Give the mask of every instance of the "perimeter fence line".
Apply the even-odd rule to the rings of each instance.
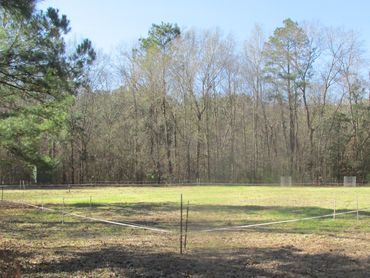
[[[328,218],[332,217],[334,220],[336,216],[341,215],[357,213],[357,220],[359,216],[359,212],[369,212],[370,208],[359,209],[348,211],[341,212],[337,212],[334,206],[334,212],[329,214],[307,217],[276,221],[267,222],[251,224],[243,225],[232,226],[217,228],[213,228],[201,230],[197,232],[209,232],[226,231],[241,230],[251,228],[267,226],[296,222],[318,219]],[[95,221],[103,223],[111,224],[139,229],[143,229],[157,232],[166,233],[175,233],[169,230],[140,225],[122,222],[108,220],[92,217],[86,216],[79,214],[70,212],[66,212],[63,206],[63,210],[48,208],[44,206],[40,206],[23,202],[4,200],[2,201],[15,204],[32,207],[38,209],[58,213],[63,215],[67,215],[78,218]]]
[[[200,230],[200,232],[211,232],[224,231],[239,230],[257,227],[274,225],[287,223],[304,221],[316,219],[326,218],[333,217],[333,218],[338,215],[350,214],[354,213],[363,212],[369,212],[370,208],[365,209],[348,211],[344,212],[337,212],[329,214],[317,216],[308,217],[300,218],[285,220],[268,222],[252,224],[245,225],[241,225],[229,227],[215,228],[210,229]]]
[[[95,221],[103,223],[111,224],[139,229],[149,230],[152,231],[164,233],[172,233],[172,231],[163,229],[146,226],[114,221],[97,218],[82,215],[74,213],[67,212],[60,210],[56,209],[48,208],[44,206],[39,206],[27,203],[21,202],[12,201],[6,200],[2,200],[5,202],[26,206],[32,207],[43,211],[44,210],[74,217],[89,220]]]
[[[15,184],[4,184],[0,185],[0,187],[11,189],[46,189],[51,188],[70,189],[82,187],[116,187],[139,186],[194,186],[199,185],[210,186],[214,185],[257,186],[282,186],[286,187],[303,186],[343,186],[343,182],[323,182],[319,183],[315,181],[309,182],[293,182],[288,185],[281,185],[281,181],[271,182],[232,182],[228,181],[222,182],[179,181],[172,181],[157,183],[158,182],[142,181],[126,181],[114,182],[116,181],[109,182],[101,181],[99,182],[84,183],[74,184],[21,184],[23,185]],[[357,182],[356,186],[365,186],[370,185],[369,183],[362,182]]]

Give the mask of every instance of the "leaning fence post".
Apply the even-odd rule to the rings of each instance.
[[[334,203],[333,214],[333,220],[335,220],[336,216],[336,199],[334,199]]]
[[[62,224],[64,224],[64,215],[65,201],[63,196],[62,212]]]
[[[183,228],[183,196],[181,193],[180,204],[180,254],[184,253],[183,252],[182,247],[183,249],[183,234],[182,236]]]
[[[184,246],[184,250],[186,250],[187,244],[187,237],[188,227],[188,223],[189,207],[189,202],[188,200],[186,214],[185,227],[185,231]]]
[[[90,216],[92,216],[92,196],[90,196]]]
[[[359,205],[358,196],[356,196],[357,209],[356,211],[357,223],[359,220]]]

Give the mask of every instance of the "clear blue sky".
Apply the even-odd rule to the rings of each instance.
[[[37,4],[39,8],[44,9],[50,6],[57,8],[71,20],[72,36],[79,38],[86,37],[92,40],[96,48],[104,50],[108,52],[121,43],[129,45],[141,37],[145,36],[152,23],[168,22],[177,24],[182,28],[188,29],[192,28],[205,29],[219,27],[224,34],[233,33],[236,40],[240,42],[246,39],[255,24],[259,23],[268,34],[281,25],[283,20],[289,17],[298,22],[307,21],[319,22],[327,26],[342,27],[356,31],[364,42],[365,51],[369,54],[370,44],[370,1],[365,0],[240,0],[130,0],[45,0]]]

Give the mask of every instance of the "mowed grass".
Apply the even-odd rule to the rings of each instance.
[[[184,200],[189,200],[192,204],[211,205],[227,205],[234,206],[256,204],[260,204],[268,206],[273,205],[282,205],[299,206],[308,204],[331,208],[335,199],[339,205],[346,205],[351,202],[355,202],[357,197],[362,204],[367,201],[367,205],[370,205],[370,187],[299,187],[261,186],[242,186],[225,185],[221,186],[174,186],[152,187],[103,187],[81,188],[72,188],[70,192],[66,189],[58,189],[4,190],[4,200],[26,200],[32,202],[40,202],[56,204],[61,203],[64,197],[66,203],[72,204],[81,203],[89,204],[91,195],[94,202],[101,203],[179,203],[181,193],[183,195]]]
[[[362,225],[369,220],[370,213],[366,210],[370,208],[370,187],[294,187],[266,186],[239,186],[226,185],[222,186],[177,186],[155,187],[111,187],[89,188],[55,189],[5,190],[3,199],[41,205],[62,210],[63,199],[65,204],[64,211],[76,213],[97,218],[167,229],[171,231],[178,231],[180,197],[182,193],[185,208],[189,200],[189,230],[200,231],[207,229],[220,228],[309,217],[332,214],[334,210],[338,213],[356,210],[358,205],[361,214],[357,222],[356,213],[337,215],[335,221],[331,217],[253,228],[260,230],[271,230],[294,233],[310,233],[339,232],[354,226],[364,231],[370,231],[369,225]],[[56,213],[48,213],[49,221],[60,222],[61,216]],[[33,218],[41,217],[37,210],[27,209],[28,214]],[[69,216],[65,216],[65,222],[84,221],[80,219],[73,219]]]
[[[171,277],[179,271],[186,277],[214,277],[205,273],[210,270],[220,273],[219,277],[228,277],[231,266],[235,277],[244,277],[247,269],[251,277],[261,275],[265,277],[319,277],[315,271],[318,265],[322,266],[322,271],[327,271],[327,265],[331,266],[331,276],[340,278],[342,273],[351,273],[345,277],[368,277],[368,254],[370,238],[370,212],[366,210],[370,207],[370,188],[315,187],[245,186],[224,186],[115,187],[85,188],[59,189],[48,189],[4,190],[4,202],[0,202],[0,271],[11,276],[18,269],[27,277]],[[208,232],[204,230],[223,228],[331,214],[335,208],[337,213],[357,210],[357,199],[360,208],[359,219],[353,213],[324,218],[262,226],[245,229]],[[189,223],[185,256],[179,256],[180,197],[182,193],[185,208],[189,200]],[[139,225],[147,227],[166,229],[168,233],[160,232],[104,223],[97,220],[80,218],[61,212],[68,212],[90,217]],[[55,209],[55,211],[40,210],[23,204],[21,202]],[[352,269],[358,269],[353,276]]]

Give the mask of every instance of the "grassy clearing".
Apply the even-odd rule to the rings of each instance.
[[[178,229],[180,193],[184,196],[185,204],[189,199],[190,205],[190,229],[196,231],[206,229],[258,223],[324,215],[333,213],[335,207],[337,213],[356,210],[358,199],[359,210],[370,208],[370,188],[366,187],[349,188],[339,187],[293,187],[259,186],[178,186],[174,187],[116,187],[94,188],[80,188],[69,191],[64,189],[40,190],[7,190],[4,196],[5,200],[21,201],[32,204],[43,205],[61,210],[64,198],[65,211],[88,216],[116,221],[120,221],[174,230]],[[288,232],[301,232],[312,233],[326,231],[339,231],[350,226],[358,226],[365,231],[369,230],[368,225],[358,225],[365,221],[370,212],[362,212],[359,223],[355,214],[338,215],[335,222],[329,218],[275,225],[270,227],[277,227]],[[49,213],[50,221],[60,221],[61,216],[54,213]],[[37,211],[31,210],[37,217],[40,215]]]
[[[308,205],[332,208],[334,199],[336,199],[339,207],[347,206],[351,203],[355,202],[357,196],[361,204],[366,205],[370,205],[369,197],[370,191],[370,187],[358,187],[354,188],[344,187],[290,187],[268,186],[227,186],[185,186],[163,187],[111,187],[89,188],[82,188],[72,189],[70,193],[65,189],[53,189],[43,190],[39,189],[31,190],[5,190],[4,198],[10,200],[20,200],[24,199],[31,202],[61,204],[63,196],[67,204],[88,204],[91,195],[94,202],[101,203],[178,203],[181,192],[184,196],[184,199],[190,200],[192,204],[207,205],[228,205],[232,206],[247,205],[260,205],[269,206],[273,205],[290,206],[304,206]]]
[[[359,222],[354,214],[338,215],[335,220],[328,218],[251,228],[246,230],[208,233],[200,232],[205,229],[266,222],[329,214],[333,212],[334,199],[337,213],[356,209],[358,199],[360,209],[370,208],[370,187],[351,188],[247,186],[178,186],[174,187],[125,187],[83,188],[68,190],[63,189],[43,190],[5,190],[4,200],[22,201],[61,210],[63,197],[65,201],[65,211],[98,218],[168,229],[172,234],[162,234],[80,219],[65,215],[63,225],[61,213],[48,212],[6,203],[0,203],[0,241],[3,247],[0,251],[9,262],[0,258],[0,270],[15,271],[14,261],[21,263],[21,272],[34,277],[77,276],[93,276],[110,277],[114,274],[131,277],[142,276],[168,276],[181,270],[182,276],[213,277],[214,272],[203,275],[210,269],[220,272],[226,278],[231,264],[234,276],[243,275],[246,267],[254,275],[281,277],[306,276],[298,272],[303,269],[312,276],[321,276],[311,270],[324,261],[333,267],[332,275],[339,277],[349,269],[361,267],[356,274],[368,273],[364,269],[370,265],[366,260],[370,246],[370,212],[360,212]],[[179,200],[182,193],[185,203],[190,200],[189,235],[187,257],[178,257]],[[289,262],[300,259],[299,268]],[[168,264],[174,265],[175,269],[168,268],[168,273],[164,272]],[[277,272],[277,265],[283,269]],[[90,195],[93,201],[90,207]]]
[[[309,187],[238,186],[178,186],[176,187],[116,187],[72,189],[70,192],[64,189],[42,190],[7,190],[4,196],[5,200],[22,201],[32,204],[44,205],[47,207],[62,208],[63,198],[65,203],[65,211],[71,212],[118,221],[134,221],[139,224],[157,225],[172,228],[178,225],[179,207],[180,194],[183,194],[185,202],[189,200],[191,213],[191,226],[197,230],[204,228],[247,224],[323,215],[333,213],[334,205],[337,212],[356,210],[358,201],[360,210],[370,208],[370,188],[366,187],[349,188]],[[316,230],[321,220],[310,221],[287,224],[282,226],[298,226]],[[354,220],[354,214],[338,216],[335,222],[331,221],[327,224],[334,228],[338,226],[345,220]],[[369,213],[360,213],[365,216]]]

